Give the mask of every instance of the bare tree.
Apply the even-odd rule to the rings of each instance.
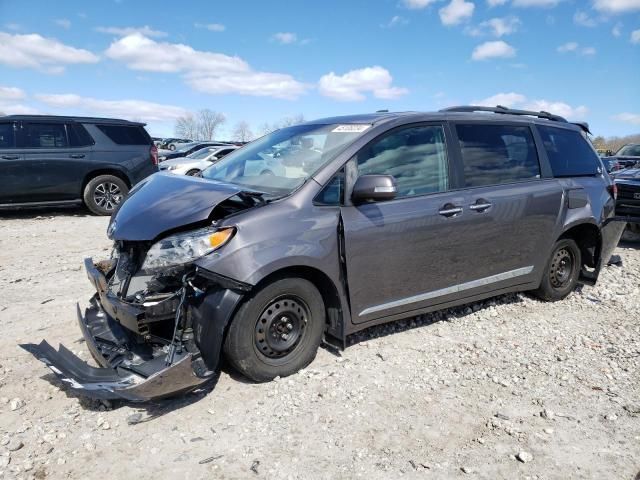
[[[265,135],[279,129],[302,123],[305,121],[303,114],[298,114],[293,116],[285,117],[271,124],[266,122],[261,125],[258,130],[261,135]]]
[[[253,132],[251,131],[250,126],[247,122],[243,120],[237,123],[234,129],[233,136],[233,140],[241,142],[248,142],[254,138]]]
[[[196,139],[198,135],[198,123],[194,117],[190,112],[189,114],[177,118],[176,121],[175,128],[174,128],[176,136],[183,138],[190,139]]]
[[[198,127],[200,135],[199,136],[201,140],[214,140],[216,132],[219,126],[225,123],[226,119],[225,115],[222,113],[213,111],[209,109],[203,109],[198,112]]]

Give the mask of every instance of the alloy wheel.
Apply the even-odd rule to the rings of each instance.
[[[120,188],[117,184],[110,182],[104,182],[97,185],[94,190],[93,196],[95,204],[99,207],[107,211],[113,211],[122,200],[123,196]]]

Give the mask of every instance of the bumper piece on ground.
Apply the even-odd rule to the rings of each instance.
[[[163,350],[152,352],[136,351],[135,347],[128,342],[126,331],[112,318],[101,309],[98,300],[95,296],[83,316],[78,306],[78,321],[89,351],[102,368],[92,367],[61,345],[57,351],[44,340],[39,344],[25,344],[20,346],[45,364],[66,384],[79,394],[98,399],[121,399],[137,402],[142,402],[167,397],[188,391],[198,387],[214,376],[213,372],[207,369],[199,355],[183,351],[174,357],[174,363],[168,367],[165,363],[167,353]]]

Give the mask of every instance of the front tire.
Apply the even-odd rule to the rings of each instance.
[[[122,201],[129,191],[127,184],[121,178],[111,175],[99,175],[89,181],[85,187],[83,194],[84,205],[95,215],[111,215],[116,208]]]
[[[533,294],[545,301],[553,302],[561,300],[567,297],[575,288],[578,282],[582,264],[580,249],[573,239],[566,238],[560,240],[555,244],[550,258],[548,262],[540,285],[538,289],[533,291]]]
[[[200,172],[200,170],[198,169],[192,169],[186,172],[187,177],[188,176],[197,176]]]
[[[257,382],[269,381],[278,376],[283,377],[293,374],[310,364],[315,357],[322,338],[325,322],[325,307],[320,293],[311,282],[300,278],[288,278],[277,280],[264,286],[243,303],[233,318],[225,339],[224,352],[227,359],[234,368],[247,377]]]

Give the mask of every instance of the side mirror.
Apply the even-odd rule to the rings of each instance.
[[[387,175],[369,174],[371,175],[363,175],[358,178],[353,188],[352,197],[352,201],[355,203],[382,201],[394,199],[397,192],[396,182],[393,176]]]

